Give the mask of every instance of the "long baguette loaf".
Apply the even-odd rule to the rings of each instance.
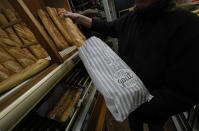
[[[1,64],[0,65],[0,82],[8,78],[10,75],[9,71]]]
[[[60,121],[64,121],[63,122],[67,120],[67,119],[71,113],[73,109],[79,100],[81,94],[80,91],[76,90],[69,104],[63,113],[62,115],[61,113],[61,116]],[[60,112],[59,114],[59,111],[57,115],[59,116]]]
[[[49,61],[44,59],[41,59],[39,60],[35,63],[27,67],[23,70],[22,71],[11,76],[7,79],[1,82],[0,85],[0,93],[3,93],[16,86],[22,82],[28,79],[32,76],[36,74],[46,68],[50,63]]]
[[[50,113],[49,111],[48,118],[52,118],[57,120],[59,121],[63,121],[63,122],[67,120],[72,111],[73,107],[74,108],[78,101],[80,97],[81,93],[78,89],[74,88],[69,88],[71,89],[67,89],[67,90],[56,105]]]
[[[5,68],[9,70],[10,74],[12,74],[22,71],[22,69],[23,69],[21,65],[17,63],[17,61],[11,56],[0,46],[0,64],[2,64]]]
[[[33,64],[36,60],[37,59],[28,52],[25,51],[27,50],[23,50],[19,48],[15,47],[6,41],[1,42],[1,39],[4,39],[4,37],[10,41],[15,44],[15,42],[10,39],[9,38],[7,34],[0,28],[0,45],[11,55],[16,58],[16,59],[23,67],[27,67],[28,65]]]
[[[32,32],[27,26],[24,22],[22,22],[20,23],[13,26],[13,27],[18,35],[20,37],[24,44],[29,44],[31,42],[37,41],[33,33]],[[48,56],[48,53],[43,49],[39,43],[37,45],[33,45],[28,47],[29,49],[35,57],[39,59],[44,58]],[[7,17],[8,17],[9,21],[13,21],[17,19],[17,17],[16,13],[9,9],[5,9],[7,10],[3,10]]]
[[[74,45],[77,45],[75,46],[79,47],[85,43],[85,39],[84,41],[82,38],[76,30],[71,19],[70,18],[66,18],[62,15],[60,15],[60,16],[62,23],[63,24],[65,29],[66,29],[72,40]],[[64,9],[58,9],[58,11],[62,10]]]
[[[0,46],[0,63],[4,63],[5,61],[12,60],[16,60],[11,56]]]
[[[61,117],[65,111],[68,106],[69,108],[70,104],[70,103],[73,99],[73,97],[75,92],[76,91],[69,89],[66,91],[70,93],[65,93],[61,99],[59,103],[59,106],[56,114],[55,119],[61,121]],[[70,111],[69,115],[71,113]]]
[[[0,42],[1,42],[7,45],[8,46],[13,47],[14,49],[14,47],[19,49],[18,45],[17,47],[18,44],[14,41],[10,39],[7,33],[0,28]],[[35,61],[38,60],[26,49],[20,49],[26,56],[26,57],[30,58]]]
[[[16,31],[18,35],[19,35],[23,42],[23,43],[28,44],[31,42],[37,41],[36,40],[36,39],[34,35],[31,31],[26,25],[24,22],[21,22],[21,23],[15,26]],[[29,48],[34,55],[35,56],[39,59],[44,58],[48,56],[48,53],[43,49],[39,43],[36,45],[29,46]]]
[[[60,109],[60,108],[67,99],[70,92],[67,90],[58,102],[48,114],[48,116],[46,117],[53,119],[56,117],[56,113],[61,110]]]
[[[70,19],[69,21],[71,25],[74,29],[77,33],[78,31],[78,33],[83,40],[86,40],[86,38],[82,33],[76,24]],[[59,12],[61,10],[66,11],[64,8],[58,8]]]
[[[70,45],[74,45],[71,43],[73,42],[68,33],[64,28],[64,26],[63,26],[61,21],[57,13],[57,10],[54,8],[46,7],[46,9],[48,13],[58,28],[67,41]]]
[[[18,60],[16,61],[20,61],[18,62],[24,67],[26,67],[36,62],[35,61],[35,60],[32,59],[26,56],[26,54],[24,54],[23,50],[16,48],[6,48],[9,53],[14,57]]]
[[[61,34],[54,25],[52,21],[45,11],[44,11],[41,9],[39,9],[38,12],[37,12],[40,18],[46,29],[51,36],[59,50],[62,50],[68,47],[68,43],[67,42]]]
[[[1,64],[5,67],[7,68],[5,69],[8,69],[11,73],[12,74],[20,72],[24,69],[23,68],[20,64],[15,61],[11,60],[9,60]]]
[[[4,30],[8,33],[8,34],[10,38],[18,44],[18,46],[21,46],[22,44],[21,40],[20,40],[12,28],[13,27],[9,27]],[[5,14],[0,13],[0,23],[1,25],[5,25],[9,23],[5,16],[3,15]]]
[[[13,47],[17,47],[17,46],[16,42],[12,41],[7,34],[7,33],[0,28],[0,42],[2,42],[8,44],[8,45]]]
[[[4,43],[9,44],[9,45],[18,47],[18,48],[22,46],[23,45],[21,41],[16,34],[12,28],[13,27],[9,27],[4,30],[9,34],[8,35],[1,31],[3,31],[1,28],[0,31],[0,41]],[[2,13],[0,13],[0,24],[8,24],[8,21]],[[33,59],[36,60],[34,56],[26,49],[22,49],[25,54],[26,54]],[[41,52],[43,52],[42,54],[39,52],[38,54],[38,52],[34,54],[40,55],[43,57],[40,58],[44,58],[47,56],[45,55],[44,57],[43,54],[46,54],[45,53],[46,52],[42,50]],[[41,57],[36,57],[39,58]]]

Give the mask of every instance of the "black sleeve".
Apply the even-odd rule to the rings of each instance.
[[[130,14],[126,14],[128,15],[125,15],[111,22],[108,22],[104,20],[96,19],[92,19],[92,28],[91,28],[92,30],[104,35],[113,37],[118,38],[120,36],[121,30],[123,27],[125,22],[128,18]]]

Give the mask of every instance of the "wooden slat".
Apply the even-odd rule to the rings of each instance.
[[[105,118],[106,113],[107,109],[104,99],[102,95],[99,95],[96,102],[91,118],[89,124],[88,131],[102,131],[104,126]]]
[[[35,78],[26,84],[21,89],[17,91],[13,94],[2,101],[0,103],[0,111],[2,110],[18,98],[28,90],[36,84],[48,74],[58,66],[57,64],[54,64],[52,65],[45,70],[45,71],[40,74]]]
[[[23,2],[27,5],[25,6],[29,7],[29,11],[30,10],[32,14],[36,16],[37,12],[37,10],[43,8],[44,5],[43,0],[23,0]]]
[[[55,63],[62,63],[63,61],[62,57],[59,54],[57,49],[52,40],[45,31],[42,27],[41,25],[36,19],[26,5],[23,1],[24,0],[9,0],[9,1],[19,14],[23,20],[28,26],[34,34],[39,42],[42,46],[48,53],[52,59],[52,62]]]

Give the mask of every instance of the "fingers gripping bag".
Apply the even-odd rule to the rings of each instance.
[[[145,87],[141,80],[138,77],[120,57],[100,39],[96,37],[92,37],[86,41],[86,43],[79,48],[79,55],[85,66],[98,91],[102,94],[105,100],[107,107],[112,114],[116,120],[121,122],[125,120],[131,112],[132,112],[142,104],[147,101],[149,101],[153,97]]]

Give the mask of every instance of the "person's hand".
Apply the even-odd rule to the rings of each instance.
[[[77,13],[74,13],[66,11],[61,10],[57,13],[60,15],[63,15],[65,17],[71,18],[75,23],[80,24],[88,28],[91,28],[92,24],[92,19],[88,17],[81,15]]]
[[[80,14],[76,13],[68,12],[70,11],[64,11],[62,10],[58,12],[59,15],[63,15],[65,17],[71,18],[74,22],[78,23],[78,20],[80,16]]]

